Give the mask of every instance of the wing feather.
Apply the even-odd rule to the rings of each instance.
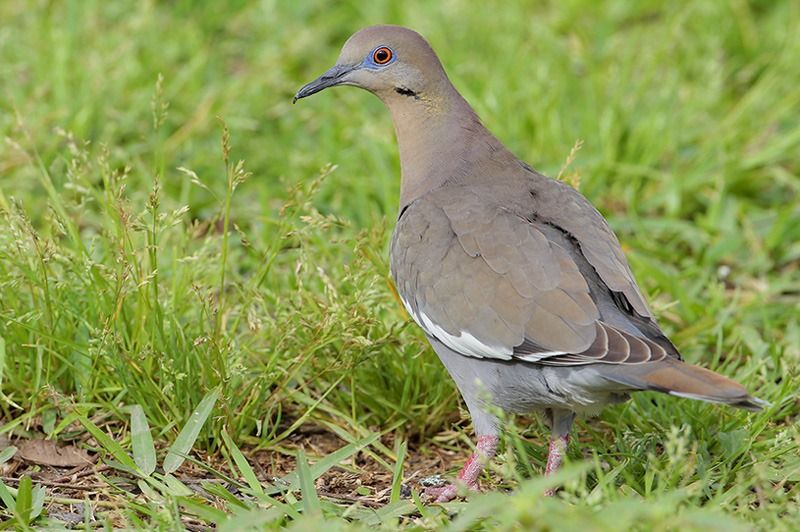
[[[550,238],[537,226],[536,219],[529,219],[512,210],[488,203],[477,190],[466,187],[449,187],[429,194],[412,203],[398,222],[392,242],[392,273],[403,302],[411,315],[426,332],[466,356],[522,360],[546,365],[631,364],[663,359],[668,352],[656,342],[603,322],[593,289],[564,243]],[[588,215],[572,217],[565,223],[569,238],[575,238],[580,251],[609,289],[623,294],[635,311],[644,317],[650,315],[631,274],[616,238],[600,215],[592,208]],[[583,224],[599,224],[595,229],[586,229]]]

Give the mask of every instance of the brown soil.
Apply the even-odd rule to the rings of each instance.
[[[35,485],[43,486],[47,492],[47,513],[69,525],[80,525],[84,518],[84,501],[89,501],[95,514],[110,512],[119,514],[119,526],[125,524],[120,511],[125,505],[120,496],[132,496],[145,500],[135,478],[104,464],[97,455],[89,453],[87,462],[73,467],[57,467],[53,457],[17,452],[12,459],[0,466],[0,480],[15,488],[23,476],[29,475]],[[316,480],[319,496],[349,504],[358,503],[364,506],[379,507],[387,503],[391,492],[392,472],[367,452],[361,451],[333,468]],[[294,452],[299,448],[304,448],[310,463],[348,444],[335,435],[316,426],[305,426],[298,430],[277,450],[243,451],[260,481],[265,484],[273,484],[275,480],[295,470]],[[406,454],[401,496],[408,497],[412,488],[419,489],[419,480],[435,474],[447,475],[458,469],[467,457],[470,449],[465,445],[458,445],[458,452],[427,445],[423,451],[411,447]],[[200,486],[200,482],[207,481],[223,485],[235,496],[242,496],[237,487],[215,476],[196,464],[186,461],[174,475],[199,495],[209,497]],[[232,473],[223,457],[218,454],[212,455],[194,451],[193,456],[202,463],[233,478],[238,478],[238,474]],[[12,444],[21,449],[29,446],[28,440],[4,440],[0,444],[0,449]],[[77,452],[77,447],[68,444],[56,446],[58,455]],[[390,435],[381,440],[388,449],[395,447]],[[439,435],[438,440],[455,440],[455,433]],[[190,528],[200,527],[201,523],[183,522]]]

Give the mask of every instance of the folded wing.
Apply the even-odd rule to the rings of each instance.
[[[480,191],[466,187],[449,187],[445,190],[432,193],[410,205],[398,223],[392,245],[392,271],[400,294],[408,311],[426,333],[465,356],[521,360],[549,365],[612,364],[631,364],[661,360],[671,355],[665,347],[641,334],[605,322],[598,304],[597,283],[589,283],[574,259],[576,249],[567,249],[570,240],[548,238],[539,220],[523,217],[518,212],[483,202]],[[632,309],[649,320],[649,314],[620,249],[599,267],[586,256],[603,282],[609,275],[617,291],[630,295]],[[617,276],[601,272],[617,268],[625,270]],[[588,253],[599,253],[600,244],[595,242]]]

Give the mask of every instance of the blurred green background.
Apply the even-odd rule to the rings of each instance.
[[[584,475],[562,496],[577,506],[520,507],[499,524],[520,523],[546,508],[553,519],[594,519],[595,512],[621,503],[628,523],[658,523],[675,514],[695,524],[718,514],[692,513],[697,508],[719,509],[762,528],[798,520],[797,390],[800,353],[800,151],[800,4],[794,1],[593,2],[584,0],[514,2],[375,2],[7,1],[0,3],[0,250],[0,435],[67,438],[75,413],[103,414],[109,433],[129,448],[127,406],[141,404],[157,442],[172,442],[202,396],[218,386],[222,397],[196,446],[215,453],[223,425],[242,447],[293,455],[297,429],[311,425],[339,435],[345,442],[378,431],[385,444],[370,451],[389,467],[399,459],[390,442],[407,441],[412,453],[427,453],[432,440],[464,450],[470,430],[452,383],[394,298],[387,275],[387,245],[397,208],[399,165],[390,117],[377,99],[361,91],[337,88],[291,106],[293,92],[333,64],[346,37],[366,24],[393,23],[412,27],[428,38],[455,84],[494,133],[519,157],[547,175],[565,174],[610,219],[662,324],[688,359],[735,377],[775,406],[759,416],[646,394],[577,427],[582,436],[570,454],[606,464]],[[509,445],[531,469],[509,466],[492,474],[510,485],[542,468],[545,431],[533,420],[519,425],[524,445]],[[674,428],[688,450],[679,457],[665,454],[661,441]],[[436,514],[421,526],[442,526],[448,514]],[[182,516],[169,514],[149,522],[178,523]],[[577,141],[583,142],[568,168],[563,168]],[[330,506],[325,516],[340,515],[342,507]]]

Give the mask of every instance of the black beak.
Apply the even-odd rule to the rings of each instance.
[[[293,103],[302,98],[310,96],[325,89],[339,84],[343,82],[343,76],[357,68],[353,65],[336,65],[315,80],[303,86],[296,94],[293,99]]]

